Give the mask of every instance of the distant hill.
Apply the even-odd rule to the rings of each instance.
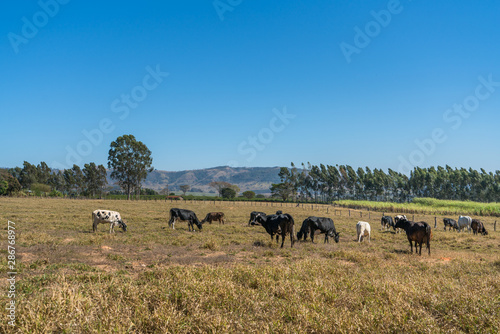
[[[270,194],[269,186],[273,183],[279,183],[279,167],[242,167],[234,168],[226,166],[198,170],[172,171],[155,170],[151,172],[143,183],[143,188],[149,188],[158,191],[165,189],[168,184],[169,191],[180,191],[179,186],[186,184],[191,186],[191,191],[196,192],[215,193],[214,189],[207,184],[213,181],[224,181],[238,186],[242,192],[249,190],[253,191],[258,194]],[[108,181],[111,186],[114,183],[113,179]]]

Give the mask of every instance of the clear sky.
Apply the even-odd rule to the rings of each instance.
[[[170,1],[94,1],[43,0],[6,2],[0,14],[0,112],[1,118],[0,167],[21,166],[24,160],[37,164],[43,160],[55,169],[92,162],[106,165],[110,142],[124,134],[131,134],[151,148],[154,168],[166,170],[197,169],[225,165],[240,166],[289,166],[290,162],[338,164],[405,171],[414,166],[441,166],[484,168],[489,171],[500,169],[499,139],[500,97],[500,1],[394,1],[252,1],[246,0]]]

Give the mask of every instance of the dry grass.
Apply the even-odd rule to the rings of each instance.
[[[324,213],[324,207],[306,208],[282,208],[296,219],[296,231],[308,215],[331,216],[341,236],[340,243],[323,244],[320,237],[314,245],[309,241],[296,243],[292,250],[287,242],[281,250],[259,226],[247,227],[249,212],[256,209],[271,213],[280,207],[253,207],[231,203],[182,203],[46,199],[22,199],[0,198],[0,216],[6,233],[7,219],[17,222],[17,255],[19,278],[17,284],[17,331],[21,333],[92,333],[96,332],[139,333],[209,333],[213,332],[284,333],[379,333],[383,332],[412,333],[498,333],[500,329],[500,255],[499,232],[492,232],[490,217],[485,219],[489,236],[475,236],[465,233],[443,232],[441,216],[431,242],[431,256],[410,254],[406,235],[380,230],[380,214],[371,212],[371,217],[348,217],[346,209],[338,216]],[[187,223],[176,223],[176,230],[168,229],[168,210],[173,206],[195,210],[199,217],[210,211],[224,211],[227,218],[227,225],[205,224],[202,232],[188,233]],[[118,210],[128,222],[129,232],[109,235],[107,226],[100,225],[98,234],[91,233],[91,212],[98,208]],[[372,228],[371,242],[356,243],[355,223],[359,220],[370,221]],[[6,237],[3,237],[1,249],[2,273],[6,276]],[[434,227],[434,216],[416,215],[415,220],[426,220]],[[9,332],[5,319],[0,324],[0,332]],[[6,293],[2,293],[0,299],[3,306],[7,303]],[[5,278],[0,287],[6,291]]]

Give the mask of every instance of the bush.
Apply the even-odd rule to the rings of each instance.
[[[243,197],[248,198],[246,199],[251,199],[255,197],[255,192],[251,191],[246,191],[242,193]]]
[[[63,195],[60,191],[54,190],[53,190],[47,195],[50,197],[63,197]]]
[[[43,193],[48,193],[51,191],[51,187],[49,185],[45,184],[37,183],[35,183],[31,185],[31,190],[38,196],[42,194]]]
[[[224,188],[221,190],[221,194],[222,198],[228,199],[232,199],[236,197],[236,191],[234,189],[227,187],[228,188]]]

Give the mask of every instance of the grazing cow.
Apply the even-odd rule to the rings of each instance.
[[[277,243],[280,233],[282,237],[281,249],[283,247],[286,234],[290,234],[291,243],[291,247],[293,247],[294,241],[294,221],[291,215],[287,214],[282,214],[278,215],[267,215],[269,216],[257,215],[255,220],[266,229],[267,233],[271,236],[272,241],[275,234]]]
[[[485,228],[483,223],[479,220],[475,219],[472,219],[471,225],[471,229],[472,229],[474,235],[480,233],[483,235],[488,235],[488,233]]]
[[[110,224],[110,233],[114,233],[114,227],[117,226],[121,228],[125,233],[127,229],[127,226],[124,221],[123,221],[119,212],[106,210],[96,210],[92,212],[93,228],[93,232],[97,232],[97,225],[100,223],[106,224],[106,223]]]
[[[262,212],[252,211],[250,215],[250,219],[248,225],[255,225],[256,221],[256,217],[260,215],[261,216],[264,218],[267,216],[266,214]]]
[[[212,221],[218,221],[220,225],[221,224],[225,224],[224,216],[225,218],[225,216],[223,212],[210,212],[212,213],[208,213],[205,218],[201,221],[202,224],[206,222],[212,223]]]
[[[448,231],[450,231],[452,228],[456,230],[458,227],[457,223],[454,219],[448,218],[443,218],[444,227],[444,231],[446,231],[446,228],[449,227]]]
[[[400,220],[402,219],[407,220],[407,219],[406,215],[396,215],[394,218],[394,224],[395,224]],[[397,232],[395,233],[400,233],[401,231],[401,229],[399,228],[395,228],[395,226],[393,226],[393,229]]]
[[[394,226],[394,224],[393,220],[391,216],[383,216],[381,219],[381,230],[384,229],[388,228],[389,229]]]
[[[428,249],[428,253],[430,256],[430,242],[432,234],[430,225],[425,222],[412,222],[405,219],[399,219],[394,226],[397,228],[401,228],[405,230],[407,235],[408,240],[410,244],[411,249],[411,253],[413,253],[413,246],[412,241],[416,242],[415,243],[415,249],[417,254],[417,242],[419,245],[419,255],[421,255],[422,243],[425,242]]]
[[[367,234],[370,243],[370,234],[371,230],[370,225],[368,222],[359,221],[356,225],[357,236],[358,242],[361,242]]]
[[[461,233],[462,229],[468,228],[467,229],[470,233],[472,220],[469,216],[459,216],[459,218],[457,222],[457,229],[459,233],[460,231]]]
[[[189,231],[195,231],[194,226],[195,224],[201,231],[202,227],[202,224],[198,219],[196,215],[193,211],[189,210],[174,208],[173,207],[170,211],[170,215],[169,226],[172,226],[173,229],[175,229],[175,223],[177,220],[186,221],[188,222],[188,225]]]
[[[314,234],[325,234],[325,238],[324,243],[329,243],[328,237],[333,237],[336,243],[340,242],[339,241],[339,233],[337,233],[332,219],[331,218],[310,216],[304,220],[301,228],[297,235],[298,240],[302,240],[302,236],[306,240],[309,233],[314,244]]]

